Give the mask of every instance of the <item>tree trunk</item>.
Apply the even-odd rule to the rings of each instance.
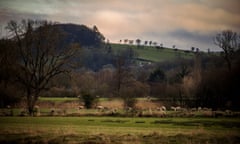
[[[228,67],[228,70],[231,71],[231,62],[229,58],[226,58],[227,63]]]
[[[32,116],[34,115],[34,107],[36,103],[38,97],[38,93],[37,92],[33,95],[30,93],[28,93],[27,97],[28,111],[29,115]]]

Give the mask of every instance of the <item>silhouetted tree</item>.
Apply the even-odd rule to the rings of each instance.
[[[7,105],[11,105],[17,102],[21,99],[21,96],[23,93],[20,86],[16,83],[16,79],[15,75],[18,73],[17,64],[19,60],[19,56],[15,46],[15,44],[13,41],[5,39],[1,39],[0,42],[0,67],[1,65],[0,72],[0,107],[6,107]]]
[[[148,43],[148,41],[145,41],[144,44],[146,47]]]
[[[61,47],[61,34],[56,27],[53,27],[54,23],[51,23],[46,21],[22,20],[21,24],[15,21],[10,21],[6,27],[9,31],[12,38],[16,43],[16,46],[19,51],[20,56],[20,60],[18,64],[20,72],[17,75],[18,82],[22,85],[26,93],[27,103],[28,110],[30,115],[32,115],[34,106],[35,105],[40,93],[47,88],[47,84],[56,76],[62,73],[65,73],[69,71],[68,67],[69,61],[76,51],[75,51],[78,47],[78,45],[72,45],[67,48],[65,47]]]
[[[196,47],[191,47],[191,51],[194,52],[195,48]]]
[[[152,41],[149,41],[149,45],[151,46],[152,45]]]
[[[157,46],[157,42],[153,42],[153,45],[156,46]]]
[[[140,39],[136,39],[136,43],[139,48],[141,41]]]
[[[161,48],[163,48],[163,44],[161,42],[160,47]]]
[[[198,48],[196,48],[196,53],[199,53],[200,49]]]
[[[128,43],[128,39],[124,39],[124,43],[127,44]]]
[[[128,40],[129,44],[132,45],[134,41],[132,40]]]
[[[97,36],[96,34],[94,39],[100,39],[102,41],[106,40],[105,39],[104,35],[99,31],[96,25],[93,26],[93,31],[97,33]]]
[[[119,96],[120,96],[120,90],[124,84],[126,73],[127,72],[125,66],[125,62],[124,57],[120,56],[118,56],[116,60],[116,69],[115,74],[114,78],[115,76],[114,84],[115,82],[116,91],[116,95]]]
[[[166,78],[165,73],[159,68],[158,68],[152,72],[149,77],[148,81],[153,82],[164,82]]]
[[[211,51],[209,47],[207,50],[207,51],[209,55]]]
[[[232,61],[234,52],[239,49],[239,44],[240,40],[239,37],[236,32],[234,32],[230,30],[225,30],[220,33],[218,33],[214,39],[214,43],[218,46],[223,50],[223,56],[226,62],[227,62],[228,68],[230,71],[232,67]]]

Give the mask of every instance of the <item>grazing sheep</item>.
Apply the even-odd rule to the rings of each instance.
[[[162,107],[157,107],[157,109],[155,110],[160,111],[166,111],[166,107],[164,106],[160,106]]]
[[[110,112],[112,116],[113,115],[114,115],[118,113],[118,109],[117,108],[113,108],[113,110],[112,108]]]
[[[151,102],[152,100],[150,96],[147,96],[147,101]]]
[[[112,111],[116,113],[117,111],[118,113],[118,109],[117,108],[113,108]]]
[[[179,106],[177,106],[176,109],[176,111],[180,111],[182,108]]]
[[[225,113],[228,115],[232,114],[232,111],[227,109],[226,111],[225,109]]]
[[[33,111],[35,116],[40,116],[40,107],[37,105],[35,105]]]
[[[162,106],[161,109],[162,111],[166,111],[166,107],[164,106]]]
[[[172,106],[171,105],[170,109],[176,111],[180,111],[182,108],[179,106],[176,107]]]
[[[175,108],[177,107],[172,106],[169,108],[174,111],[178,110]]]
[[[55,116],[62,115],[62,116],[66,114],[66,110],[58,109],[52,108],[50,112],[51,117],[52,116]]]
[[[207,108],[205,107],[201,110],[206,111],[212,111],[212,109],[211,108]]]
[[[124,108],[127,110],[125,111],[131,112],[133,109],[134,108],[128,107]]]
[[[191,110],[192,112],[197,111],[197,108],[191,108]]]
[[[84,109],[84,106],[80,106],[79,105],[78,110]]]
[[[104,109],[104,107],[100,105],[95,107],[97,108],[95,109],[102,110]]]
[[[100,105],[95,107],[97,108],[96,109],[99,111],[103,112],[105,109],[105,107]]]
[[[150,107],[148,111],[151,116],[153,113],[151,108]]]
[[[201,111],[202,109],[202,107],[198,107],[198,111]]]

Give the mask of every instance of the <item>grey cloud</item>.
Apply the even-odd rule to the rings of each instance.
[[[214,33],[203,34],[195,32],[189,32],[185,30],[181,29],[175,31],[173,31],[168,34],[168,35],[174,39],[176,39],[178,40],[181,47],[183,48],[198,47],[202,50],[206,50],[205,51],[209,48],[217,50],[220,50],[214,45],[213,40],[213,39],[216,34]]]
[[[153,0],[149,1],[145,0],[33,0],[0,0],[0,21],[1,23],[9,21],[11,19],[33,18],[34,19],[45,19],[67,23],[71,23],[84,24],[90,26],[97,25],[101,32],[108,38],[113,41],[130,37],[134,39],[135,37],[159,41],[170,45],[174,43],[184,48],[194,44],[204,47],[212,47],[212,42],[208,41],[214,32],[225,29],[232,29],[240,32],[239,0],[176,0]]]

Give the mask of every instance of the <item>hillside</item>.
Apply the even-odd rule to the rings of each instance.
[[[104,36],[100,33],[96,27],[94,28],[88,28],[88,27],[84,25],[68,24],[59,24],[56,26],[62,30],[65,35],[64,42],[65,44],[74,43],[79,43],[81,47],[89,48],[93,48],[93,47],[98,49],[98,51],[94,50],[89,50],[88,54],[87,55],[96,58],[97,53],[106,53],[105,49],[101,49],[104,43]],[[116,53],[127,48],[132,48],[138,55],[138,60],[145,61],[158,62],[171,61],[180,58],[190,59],[195,55],[191,52],[177,49],[165,48],[157,49],[156,47],[152,46],[141,46],[122,44],[116,44],[112,43],[111,46],[114,53]],[[87,64],[84,65],[90,65],[88,64],[92,62],[95,60],[91,60],[86,56],[84,56],[86,60]],[[101,65],[108,64],[104,62],[101,62],[103,63],[96,67],[101,67]],[[103,55],[101,55],[101,59],[105,59]],[[96,69],[98,68],[94,68],[92,69]]]
[[[113,51],[116,52],[123,50],[127,48],[131,48],[136,51],[138,55],[138,59],[141,60],[155,62],[159,62],[170,61],[174,60],[178,58],[182,58],[189,59],[193,58],[194,54],[192,52],[188,51],[166,48],[164,48],[158,49],[152,46],[141,46],[139,47],[135,45],[117,44],[111,44]]]
[[[101,33],[96,27],[90,28],[84,25],[68,24],[58,24],[56,25],[64,34],[64,38],[62,42],[67,45],[70,43],[79,43],[82,48],[82,53],[81,58],[78,58],[78,61],[81,61],[82,65],[85,67],[96,71],[100,69],[105,65],[110,64],[115,64],[114,59],[115,61],[114,55],[120,51],[125,50],[129,48],[133,49],[137,54],[136,60],[140,61],[159,62],[172,61],[180,58],[189,59],[193,58],[194,54],[191,52],[177,49],[167,48],[157,48],[154,46],[142,46],[123,44],[116,44],[112,43],[110,45],[112,49],[113,55],[108,55],[108,44],[104,43],[104,37]]]
[[[104,37],[98,30],[96,27],[90,28],[84,25],[68,24],[57,24],[56,27],[59,28],[62,33],[63,31],[64,37],[64,38],[62,42],[67,45],[70,43],[79,43],[81,47],[93,48],[94,47],[101,47],[102,43],[103,43],[105,38]]]

